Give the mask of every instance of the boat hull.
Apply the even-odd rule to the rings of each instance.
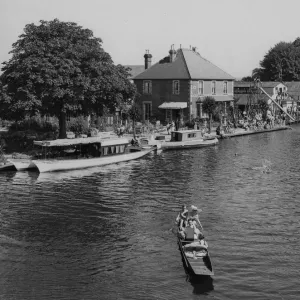
[[[15,168],[14,164],[13,164],[9,162],[8,162],[4,164],[1,164],[0,167],[0,171],[15,170]]]
[[[34,160],[32,161],[35,166],[39,171],[40,173],[58,171],[65,171],[69,170],[82,169],[91,167],[95,167],[105,165],[122,162],[140,158],[146,155],[155,149],[153,148],[145,150],[132,152],[124,154],[109,156],[105,156],[97,158],[81,159],[57,160],[53,159],[45,160]]]
[[[216,145],[218,143],[218,139],[216,137],[215,139],[199,140],[195,140],[179,142],[178,141],[174,142],[167,142],[167,141],[161,144],[161,149],[163,150],[182,149],[194,148],[198,148]]]
[[[197,257],[197,259],[191,258],[186,256],[183,246],[183,244],[182,240],[178,237],[178,243],[186,268],[196,275],[206,276],[210,276],[214,275],[210,258],[209,254],[207,249],[207,255],[203,257]]]
[[[35,163],[34,165],[30,159],[10,159],[9,162],[13,164],[15,168],[19,171],[24,171],[24,170],[36,168]]]

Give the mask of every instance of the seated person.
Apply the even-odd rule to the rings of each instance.
[[[187,222],[187,226],[184,228],[180,228],[179,231],[179,235],[180,237],[185,239],[186,240],[193,240],[198,239],[199,234],[201,234],[200,230],[195,226],[193,219],[189,218]]]
[[[204,236],[201,232],[198,236],[199,241],[200,245],[206,249],[208,248],[208,244],[207,243],[204,239]]]

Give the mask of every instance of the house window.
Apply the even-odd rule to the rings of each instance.
[[[68,121],[68,123],[71,119],[71,115],[72,114],[68,113],[66,115],[66,121]]]
[[[152,114],[152,107],[151,103],[144,103],[144,120],[149,120]]]
[[[192,134],[188,134],[188,138],[192,138],[196,137],[196,133],[190,133]]]
[[[216,82],[214,81],[212,81],[212,89],[211,90],[213,95],[217,94],[216,93]]]
[[[152,94],[152,81],[150,80],[146,80],[144,81],[143,82],[143,93],[146,94]]]
[[[201,95],[205,94],[204,93],[204,82],[203,81],[199,81],[198,84],[198,93]]]
[[[227,94],[228,92],[228,84],[226,80],[224,83],[223,81],[223,94]]]
[[[180,92],[180,81],[178,80],[173,80],[173,94],[178,95]]]

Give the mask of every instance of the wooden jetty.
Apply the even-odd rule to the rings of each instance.
[[[279,131],[283,130],[292,129],[290,126],[279,126],[281,127],[276,127],[268,129],[258,130],[245,130],[232,133],[227,133],[221,136],[222,135],[218,135],[217,138],[220,138],[218,139],[233,137],[242,136],[254,134],[264,133],[268,132]]]

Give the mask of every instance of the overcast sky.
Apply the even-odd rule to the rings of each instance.
[[[0,63],[10,58],[9,52],[13,43],[17,40],[26,24],[31,23],[38,24],[39,20],[52,20],[57,17],[60,21],[72,21],[83,27],[93,30],[95,36],[103,39],[103,47],[112,57],[114,62],[126,65],[143,64],[143,57],[145,49],[149,49],[155,63],[167,55],[171,45],[175,44],[175,48],[195,46],[200,54],[236,78],[250,75],[252,70],[259,66],[259,62],[270,48],[280,41],[294,41],[300,34],[300,0],[294,0],[189,0],[63,0],[0,0]]]

